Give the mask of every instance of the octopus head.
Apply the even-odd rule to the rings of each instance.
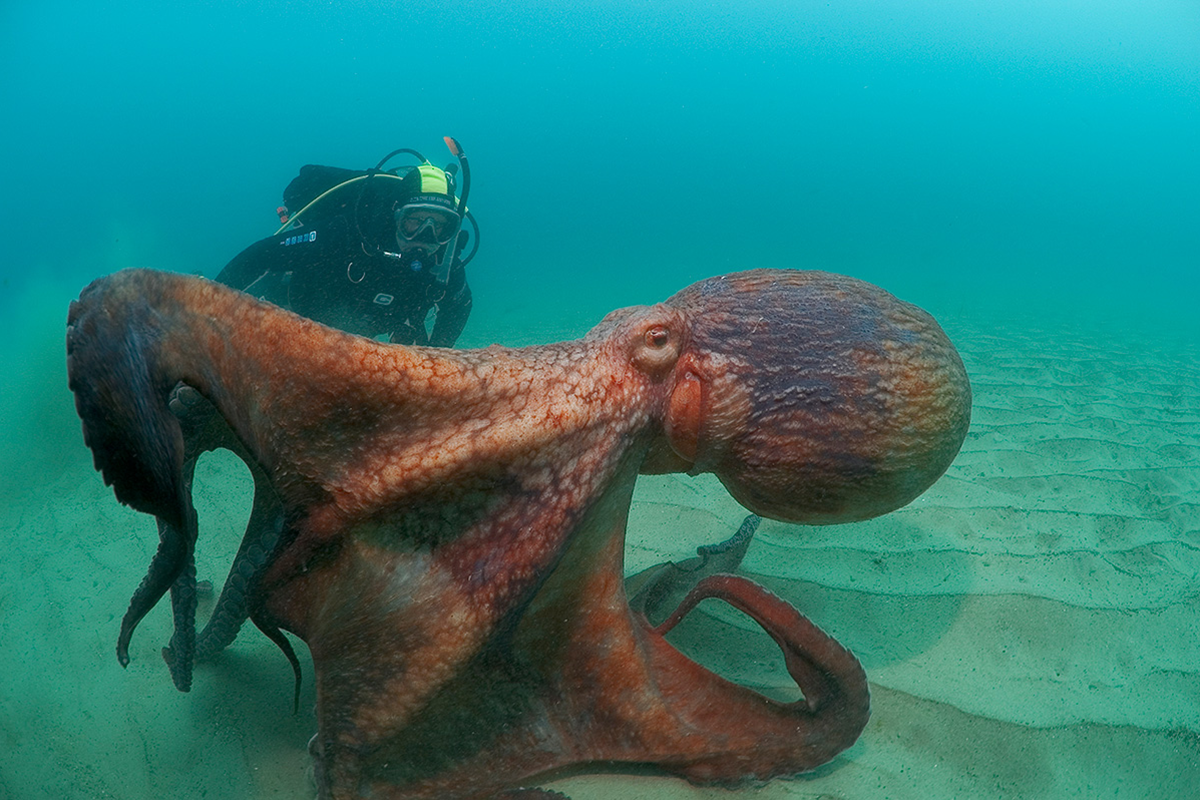
[[[739,502],[760,515],[805,524],[832,524],[869,518],[903,506],[929,487],[949,466],[965,438],[970,416],[970,386],[957,351],[930,315],[868,283],[822,271],[757,270],[704,280],[674,295],[664,304],[684,316],[686,331],[678,356],[673,361],[660,438],[642,471],[713,472]]]

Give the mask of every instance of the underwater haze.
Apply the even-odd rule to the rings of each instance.
[[[368,169],[394,148],[415,147],[441,165],[453,161],[441,137],[454,136],[469,154],[481,250],[468,269],[475,309],[457,346],[524,345],[580,336],[615,307],[657,302],[699,278],[756,267],[821,269],[865,279],[933,313],[962,353],[976,394],[970,435],[951,471],[912,506],[872,522],[818,529],[766,521],[742,567],[857,653],[871,682],[874,715],[860,741],[816,774],[730,793],[652,774],[576,774],[545,785],[574,797],[1187,798],[1200,782],[1200,161],[1200,5],[1193,0],[689,0],[580,2],[84,2],[7,0],[0,5],[0,337],[0,798],[312,797],[306,745],[315,728],[310,663],[299,715],[291,716],[291,670],[257,630],[244,631],[220,664],[199,669],[190,694],[177,693],[157,652],[171,635],[166,603],[141,623],[128,670],[113,655],[120,618],[157,544],[153,521],[119,506],[92,466],[65,377],[66,307],[92,279],[132,265],[213,276],[244,247],[276,231],[282,191],[304,163]],[[734,531],[744,512],[714,480],[661,475],[640,482],[630,523],[629,572],[687,556]],[[766,691],[787,680],[772,645],[738,615],[703,606],[673,641],[719,673]],[[198,472],[201,578],[222,581],[248,513],[246,470],[216,454]]]

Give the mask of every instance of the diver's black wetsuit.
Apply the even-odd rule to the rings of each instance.
[[[335,190],[301,215],[299,226],[250,245],[223,269],[216,280],[328,325],[353,333],[374,337],[386,334],[395,343],[452,347],[464,328],[473,303],[464,270],[456,258],[444,283],[438,280],[434,268],[435,256],[401,256],[397,245],[393,211],[407,200],[402,182],[383,174]],[[363,172],[308,165],[284,192],[286,202],[298,183],[317,179],[331,186]],[[431,333],[426,333],[426,316],[436,306],[436,320]],[[446,247],[461,247],[453,238]]]

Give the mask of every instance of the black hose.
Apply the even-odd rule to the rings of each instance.
[[[478,225],[473,215],[468,211],[466,215],[467,220],[472,224],[474,235],[472,241],[472,248],[468,255],[459,262],[460,267],[465,267],[475,256],[478,251],[480,234]]]
[[[405,153],[413,155],[423,163],[427,163],[427,159],[420,153],[414,149],[408,148],[400,148],[391,152],[381,159],[374,169],[376,171],[380,171],[389,160],[398,154]]]

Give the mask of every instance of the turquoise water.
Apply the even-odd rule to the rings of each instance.
[[[49,3],[0,5],[0,242],[0,336],[0,533],[9,553],[0,569],[0,797],[302,797],[311,716],[288,717],[288,669],[257,633],[243,636],[221,668],[200,674],[191,695],[176,694],[157,655],[170,623],[162,608],[137,633],[142,648],[127,672],[111,656],[118,620],[154,546],[150,521],[120,509],[91,469],[66,387],[61,343],[67,304],[91,278],[131,265],[213,275],[245,245],[274,231],[281,190],[305,162],[365,168],[396,147],[414,147],[448,161],[440,137],[454,135],[470,154],[483,246],[470,271],[476,308],[459,346],[545,342],[581,334],[613,307],[656,301],[700,277],[758,266],[830,269],[868,280],[933,312],[960,346],[977,391],[973,435],[947,478],[910,509],[844,532],[767,526],[745,566],[857,650],[873,683],[876,714],[861,743],[811,781],[771,784],[761,796],[945,797],[1179,797],[1200,779],[1200,522],[1200,314],[1200,5],[1183,1],[851,2],[305,2]],[[678,557],[735,528],[741,511],[717,487],[673,478],[647,482],[634,506],[630,567]],[[686,634],[701,659],[754,685],[770,685],[736,623],[713,612]],[[692,797],[673,780],[612,775],[560,786],[575,797]],[[236,464],[213,461],[203,514],[236,530],[246,483]],[[202,553],[218,581],[237,540]]]

